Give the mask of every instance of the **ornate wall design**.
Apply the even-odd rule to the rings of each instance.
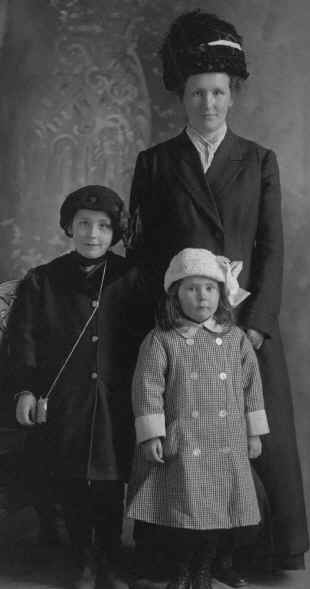
[[[11,144],[15,154],[10,163],[11,169],[8,189],[16,200],[16,207],[13,216],[2,216],[1,226],[6,235],[12,277],[19,276],[30,267],[53,257],[68,247],[68,242],[58,229],[58,210],[64,196],[76,187],[90,183],[105,184],[113,188],[127,201],[132,172],[137,153],[150,144],[150,106],[143,70],[136,50],[137,36],[135,15],[115,13],[106,18],[105,10],[99,2],[66,1],[50,0],[48,17],[53,26],[53,43],[51,47],[42,47],[45,57],[39,68],[34,59],[31,64],[27,55],[23,57],[26,68],[20,80],[18,106]],[[45,23],[38,10],[32,33],[38,41]]]

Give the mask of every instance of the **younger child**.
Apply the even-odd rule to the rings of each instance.
[[[261,382],[256,356],[250,343],[243,331],[233,324],[231,310],[250,294],[240,288],[237,279],[242,267],[242,262],[232,262],[207,250],[187,248],[181,251],[172,260],[165,275],[164,284],[166,295],[159,317],[158,324],[146,337],[141,346],[133,381],[133,406],[138,447],[128,494],[128,515],[136,520],[136,525],[152,528],[155,536],[159,528],[178,555],[178,565],[175,576],[169,585],[169,589],[206,589],[211,589],[211,572],[215,557],[224,559],[230,569],[233,546],[233,534],[227,535],[227,531],[259,524],[260,516],[249,460],[258,457],[262,452],[261,435],[269,432],[264,406]],[[245,583],[236,576],[235,587]],[[231,545],[227,545],[227,538],[231,535]],[[225,548],[220,544],[224,538]]]
[[[117,562],[120,556],[124,487],[130,467],[134,436],[131,420],[130,386],[135,360],[135,337],[128,339],[130,333],[128,321],[134,314],[136,280],[134,269],[129,269],[127,261],[110,250],[122,237],[126,228],[126,215],[121,197],[108,188],[96,185],[81,187],[66,197],[60,211],[60,225],[73,242],[73,251],[31,270],[21,283],[9,320],[8,334],[14,378],[12,388],[17,398],[16,416],[19,424],[34,428],[31,447],[26,448],[28,474],[41,497],[50,492],[50,484],[57,486],[59,502],[62,506],[77,563],[80,569],[75,584],[76,589],[91,589],[102,586],[111,589],[117,585]],[[42,412],[46,399],[49,390],[46,415]],[[130,294],[134,303],[130,307]]]

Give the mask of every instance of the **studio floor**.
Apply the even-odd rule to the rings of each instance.
[[[26,508],[14,516],[0,518],[0,589],[71,589],[74,576],[74,570],[70,560],[69,549],[66,543],[56,548],[49,549],[38,546],[36,539],[37,533],[35,518]],[[277,576],[265,575],[260,575],[250,579],[249,589],[310,589],[310,558],[307,558],[307,567],[305,571],[288,572]],[[149,583],[140,585],[140,589],[165,589],[165,583]],[[128,589],[127,581],[119,582],[119,589]],[[214,580],[214,589],[220,589],[226,586]]]

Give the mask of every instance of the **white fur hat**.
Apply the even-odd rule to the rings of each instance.
[[[230,304],[234,307],[241,303],[243,300],[249,296],[249,292],[239,287],[237,278],[242,270],[243,264],[241,261],[233,262],[222,256],[217,256],[210,251],[205,249],[193,248],[186,248],[173,257],[165,274],[164,281],[164,288],[167,293],[172,284],[177,281],[190,276],[204,276],[215,280],[224,283],[227,297]]]

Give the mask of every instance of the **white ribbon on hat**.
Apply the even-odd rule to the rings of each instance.
[[[225,292],[228,300],[232,307],[236,307],[243,301],[252,293],[240,287],[237,279],[243,267],[243,261],[234,261],[232,262],[227,258],[223,256],[216,256],[217,261],[223,270],[225,275]]]
[[[243,51],[243,50],[240,44],[227,40],[226,40],[222,39],[224,40],[220,40],[209,42],[208,43],[209,46],[226,46],[234,48],[240,50],[238,51]]]

